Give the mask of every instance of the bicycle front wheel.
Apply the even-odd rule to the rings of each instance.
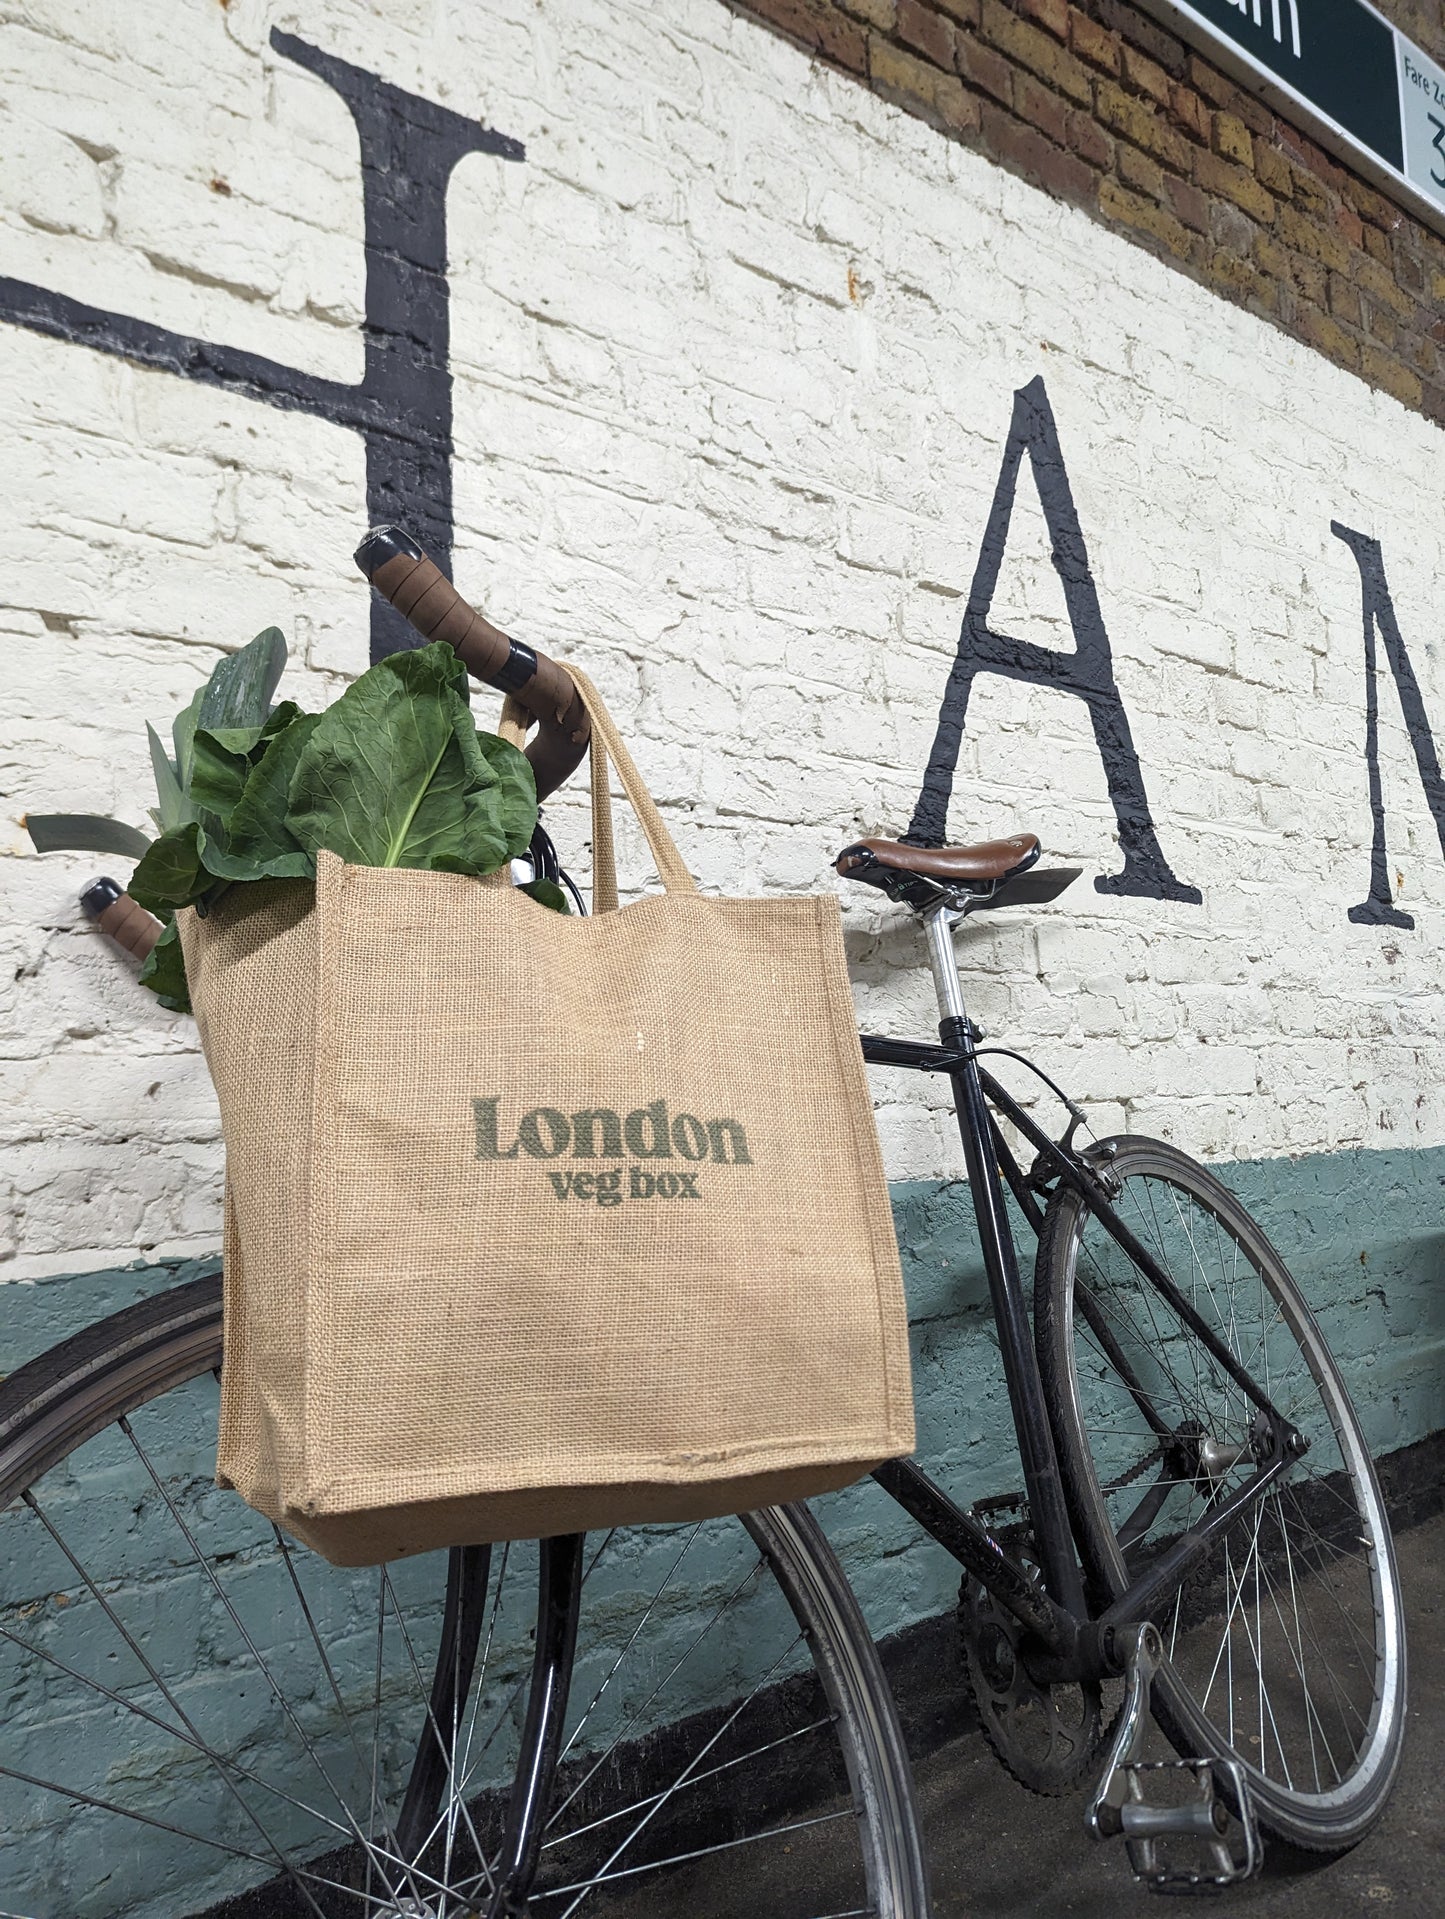
[[[1399,1763],[1405,1717],[1405,1636],[1394,1550],[1378,1481],[1343,1378],[1300,1291],[1263,1231],[1215,1176],[1170,1145],[1133,1136],[1102,1142],[1096,1164],[1119,1181],[1114,1209],[1229,1352],[1308,1442],[1308,1451],[1222,1534],[1155,1616],[1168,1656],[1154,1685],[1155,1717],[1181,1755],[1242,1761],[1261,1822],[1281,1838],[1309,1850],[1339,1851],[1359,1840],[1382,1812]],[[1101,1594],[1116,1598],[1180,1534],[1253,1476],[1252,1402],[1160,1291],[1122,1251],[1084,1200],[1061,1187],[1050,1206],[1040,1243],[1035,1295],[1038,1350],[1087,1571]]]
[[[473,1547],[364,1570],[331,1568],[212,1483],[221,1339],[219,1278],[199,1281],[119,1313],[15,1372],[0,1388],[0,1912],[33,1919],[452,1919],[525,1909],[543,1916],[679,1911],[725,1919],[868,1913],[883,1919],[927,1919],[924,1873],[906,1755],[874,1646],[835,1559],[805,1508],[779,1508],[693,1526],[642,1526],[570,1541]],[[581,1584],[573,1647],[544,1686],[535,1660],[567,1550]],[[519,1826],[548,1778],[520,1896],[513,1878]]]

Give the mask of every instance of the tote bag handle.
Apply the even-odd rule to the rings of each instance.
[[[643,830],[665,892],[696,892],[696,885],[598,691],[580,667],[564,662],[592,721],[590,761],[593,826],[593,914],[616,910],[618,901],[609,763],[615,764],[623,790]],[[509,695],[503,708],[499,732],[514,745],[522,745],[530,715]]]

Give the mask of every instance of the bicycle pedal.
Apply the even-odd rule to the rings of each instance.
[[[1221,1888],[1256,1873],[1262,1856],[1258,1831],[1243,1767],[1236,1761],[1187,1760],[1145,1761],[1140,1755],[1147,1730],[1152,1682],[1164,1655],[1158,1629],[1146,1624],[1132,1628],[1125,1651],[1125,1699],[1101,1779],[1085,1811],[1086,1828],[1097,1841],[1122,1836],[1134,1875],[1153,1892],[1196,1893]],[[1180,1804],[1146,1800],[1140,1775],[1190,1771],[1198,1795]],[[1203,1846],[1209,1870],[1189,1870],[1170,1861],[1161,1850],[1161,1842],[1187,1839]],[[1217,1789],[1216,1774],[1227,1778],[1244,1841],[1242,1857],[1229,1844],[1230,1811]]]
[[[1236,1761],[1174,1759],[1161,1761],[1124,1761],[1118,1769],[1124,1780],[1125,1796],[1116,1813],[1134,1875],[1152,1892],[1183,1894],[1205,1892],[1224,1887],[1255,1874],[1260,1861],[1260,1843],[1243,1769]],[[1191,1773],[1198,1795],[1177,1804],[1147,1800],[1140,1774]],[[1169,1860],[1160,1845],[1170,1840],[1196,1841],[1209,1865],[1203,1870],[1191,1870]],[[1236,1822],[1216,1787],[1216,1770],[1228,1776],[1239,1815]],[[1229,1840],[1230,1828],[1237,1823],[1243,1835],[1243,1855],[1237,1855]]]

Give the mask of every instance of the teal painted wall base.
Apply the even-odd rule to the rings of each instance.
[[[1445,1424],[1445,1152],[1370,1152],[1235,1164],[1224,1173],[1291,1263],[1350,1381],[1372,1448],[1395,1459]],[[202,1580],[178,1553],[171,1521],[114,1429],[89,1443],[83,1468],[54,1475],[53,1506],[110,1568],[142,1640],[190,1697],[207,1698],[209,1736],[280,1782],[300,1764],[266,1690],[225,1671],[236,1647]],[[962,1504],[1019,1488],[1009,1408],[966,1186],[933,1182],[902,1183],[893,1190],[910,1308],[921,1458]],[[0,1902],[6,1909],[90,1919],[164,1919],[204,1908],[256,1874],[148,1828],[114,1857],[102,1824],[47,1795],[43,1823],[32,1806],[0,1820]],[[822,1518],[897,1675],[920,1751],[969,1723],[951,1651],[958,1569],[870,1480],[817,1503]],[[216,1387],[205,1379],[142,1416],[168,1484],[194,1489],[192,1511],[209,1552],[226,1559],[261,1656],[281,1667],[305,1654],[274,1550],[254,1551],[257,1522],[233,1496],[209,1488]],[[6,1373],[105,1316],[210,1269],[215,1261],[158,1263],[0,1288],[0,1369]],[[104,1651],[72,1572],[23,1506],[0,1513],[0,1617],[21,1629],[17,1642],[83,1663]],[[215,1813],[215,1784],[168,1734],[146,1741],[101,1714],[85,1736],[98,1779],[123,1781],[125,1803],[203,1831]],[[329,1575],[310,1568],[325,1643],[345,1689],[370,1697],[375,1575]],[[45,1758],[40,1777],[63,1775],[76,1738],[36,1657],[17,1655],[0,1665],[9,1741]],[[670,1601],[658,1657],[666,1670],[737,1576],[735,1527],[710,1529]],[[428,1671],[439,1619],[438,1555],[395,1568],[396,1586]],[[669,1714],[681,1718],[736,1694],[729,1645],[689,1668]],[[531,1613],[505,1613],[497,1663],[504,1689],[527,1668]],[[627,1535],[615,1577],[620,1600],[652,1589],[633,1559],[673,1547],[663,1538]],[[397,1728],[385,1763],[401,1780],[415,1744]],[[324,1696],[319,1733],[346,1758]],[[602,1668],[577,1673],[584,1696],[598,1683]],[[607,1577],[593,1591],[599,1611],[610,1605]],[[1429,1470],[1439,1445],[1415,1448]]]
[[[1445,1427],[1445,1153],[1444,1149],[1366,1151],[1241,1162],[1213,1168],[1264,1227],[1305,1292],[1348,1381],[1372,1451],[1378,1456],[1397,1451]],[[961,1504],[1020,1488],[1011,1418],[967,1186],[923,1181],[894,1185],[893,1197],[910,1311],[920,1458]],[[869,1481],[817,1503],[876,1634],[882,1636],[949,1609],[957,1595],[958,1569]],[[1027,1268],[1034,1242],[1020,1234],[1021,1256]]]
[[[1445,1426],[1445,1149],[1364,1151],[1242,1162],[1215,1168],[1267,1229],[1308,1296],[1350,1383],[1371,1447],[1378,1454],[1392,1453]],[[893,1196],[910,1310],[920,1456],[961,1503],[1017,1489],[1019,1478],[1010,1416],[966,1184],[897,1182]],[[877,1635],[889,1634],[950,1607],[958,1583],[952,1562],[868,1481],[818,1503]],[[211,1268],[213,1262],[188,1260],[0,1287],[0,1369],[8,1374],[20,1363],[124,1305]]]

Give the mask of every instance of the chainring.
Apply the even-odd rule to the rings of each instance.
[[[1019,1650],[1026,1630],[975,1577],[966,1574],[961,1581],[958,1608],[959,1637],[965,1672],[988,1744],[1007,1771],[1031,1792],[1055,1797],[1073,1791],[1084,1779],[1105,1741],[1101,1688],[1098,1683],[1040,1684],[1029,1675]],[[1026,1568],[1037,1585],[1043,1583],[1026,1525],[994,1530],[994,1535]]]

